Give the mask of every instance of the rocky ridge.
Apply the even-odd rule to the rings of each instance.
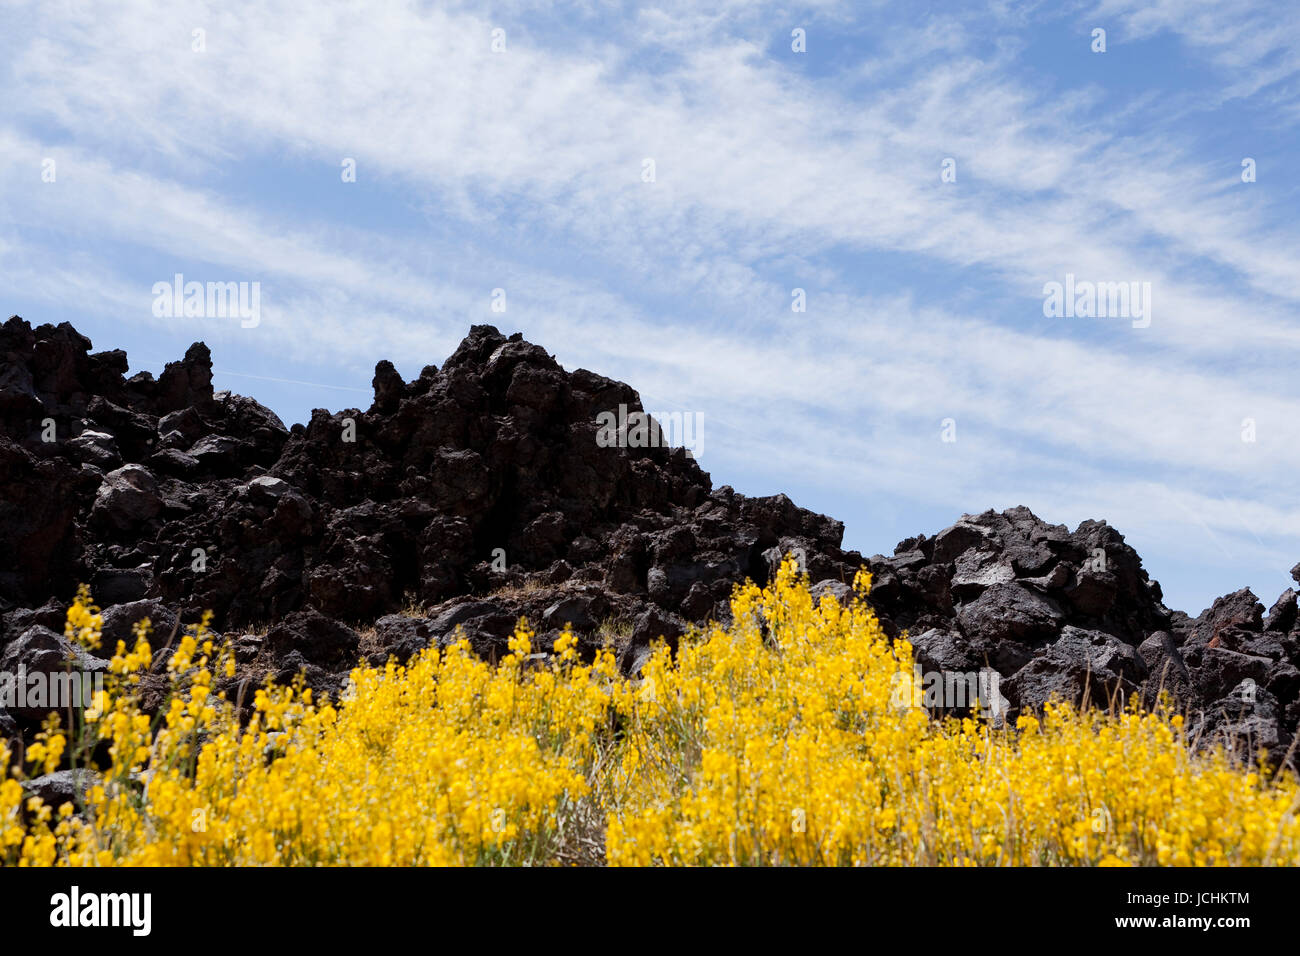
[[[924,669],[953,673],[995,668],[1011,711],[1039,706],[1053,695],[1105,705],[1116,696],[1170,694],[1200,739],[1230,738],[1248,749],[1287,756],[1300,719],[1300,641],[1295,590],[1286,591],[1267,614],[1249,589],[1226,595],[1195,619],[1167,609],[1133,549],[1104,521],[1086,521],[1073,531],[1043,522],[1025,508],[969,515],[935,535],[903,540],[890,557],[843,551],[841,522],[799,508],[783,495],[753,499],[712,483],[688,452],[664,447],[600,447],[596,415],[620,406],[643,410],[633,388],[584,369],[566,372],[542,347],[476,325],[449,359],[406,383],[387,360],[376,365],[371,408],[321,411],[290,429],[254,399],[213,390],[210,351],[198,342],[159,375],[131,375],[124,351],[99,352],[69,324],[37,326],[14,317],[0,329],[0,672],[62,669],[64,612],[79,582],[88,582],[104,611],[106,648],[145,615],[165,634],[209,609],[236,649],[240,681],[303,673],[320,690],[337,690],[358,657],[377,662],[464,634],[485,657],[498,656],[521,615],[536,627],[541,652],[570,624],[587,654],[611,639],[631,672],[654,639],[674,641],[692,624],[727,619],[730,590],[746,578],[766,584],[783,554],[798,552],[817,591],[844,598],[859,566],[873,572],[872,602],[890,634],[908,633]],[[31,733],[32,714],[0,708],[0,735]],[[79,666],[103,669],[107,661],[89,656]]]

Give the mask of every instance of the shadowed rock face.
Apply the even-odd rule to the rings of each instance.
[[[1118,532],[1103,522],[1085,521],[1074,531],[1042,521],[1024,507],[966,517],[934,536],[901,541],[892,557],[874,556],[867,561],[874,575],[872,602],[889,632],[908,631],[923,669],[937,671],[997,670],[1010,713],[1039,707],[1054,696],[1104,707],[1137,694],[1148,707],[1156,704],[1163,689],[1189,718],[1188,729],[1202,741],[1227,738],[1252,755],[1262,746],[1276,759],[1286,757],[1300,720],[1300,640],[1296,592],[1288,588],[1268,614],[1249,588],[1221,597],[1195,620],[1163,606],[1159,584],[1150,580],[1137,555]],[[1300,564],[1291,573],[1300,582]]]
[[[924,669],[959,671],[995,667],[1012,708],[1038,707],[1053,694],[1103,703],[1114,695],[1168,690],[1207,735],[1225,732],[1285,750],[1300,718],[1296,595],[1288,590],[1267,616],[1249,590],[1227,596],[1195,620],[1166,609],[1135,552],[1104,522],[1086,521],[1074,531],[1045,523],[1023,508],[965,517],[935,536],[907,539],[890,558],[841,551],[842,523],[797,507],[787,497],[749,498],[713,484],[688,453],[663,447],[600,447],[596,416],[618,408],[643,409],[634,389],[584,369],[566,373],[543,348],[477,325],[440,369],[430,365],[408,384],[386,360],[377,365],[369,410],[314,411],[310,422],[287,429],[273,413],[250,398],[213,391],[209,350],[199,342],[155,379],[147,372],[128,377],[125,352],[98,352],[69,325],[31,327],[16,316],[0,327],[0,654],[19,655],[12,645],[32,628],[61,630],[62,612],[80,582],[89,582],[115,633],[129,634],[129,616],[190,623],[206,608],[232,637],[253,626],[269,631],[235,640],[242,678],[305,671],[314,687],[335,689],[356,659],[404,658],[461,630],[486,657],[502,653],[518,617],[528,616],[542,650],[570,623],[587,653],[616,633],[625,668],[637,666],[652,638],[680,636],[690,623],[727,619],[730,589],[747,578],[765,584],[783,553],[799,550],[817,590],[842,597],[860,565],[874,572],[872,601],[889,633],[909,632]]]

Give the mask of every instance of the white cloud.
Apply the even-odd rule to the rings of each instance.
[[[439,360],[473,320],[518,327],[566,361],[626,379],[657,398],[704,412],[722,426],[710,449],[728,468],[933,502],[1039,500],[1081,517],[1096,509],[1171,542],[1193,516],[1215,537],[1261,559],[1300,548],[1300,525],[1283,489],[1300,462],[1293,367],[1300,338],[1297,232],[1259,197],[1232,187],[1233,159],[1220,170],[1170,130],[1156,143],[1134,137],[1132,118],[1154,108],[1149,101],[1113,104],[1094,88],[1047,91],[1018,71],[1015,45],[993,42],[976,17],[905,24],[887,35],[880,60],[821,76],[784,57],[790,12],[771,6],[696,14],[688,3],[639,11],[612,36],[576,35],[567,43],[533,19],[535,4],[496,7],[492,15],[395,3],[372,9],[273,2],[213,9],[201,4],[44,9],[1,44],[17,94],[0,117],[0,199],[8,213],[0,281],[52,303],[74,291],[104,312],[152,320],[136,263],[181,260],[265,282],[264,327],[235,343],[351,370],[384,356]],[[1207,4],[1098,5],[1135,38],[1173,29],[1221,68],[1243,72],[1235,96],[1277,86],[1292,61],[1256,14],[1229,25]],[[336,181],[341,157],[356,157],[362,182],[425,212],[434,228],[420,236],[345,223],[332,210],[273,202],[247,175],[282,159]],[[1082,278],[1151,281],[1157,310],[1151,329],[1132,330],[1121,320],[1043,320],[1040,286],[1071,271]],[[893,291],[907,270],[950,277],[954,289]],[[999,26],[1044,16],[1032,3],[995,10]],[[54,149],[61,161],[58,186],[39,184],[39,158]],[[940,447],[937,422],[950,414],[960,422],[958,447]],[[509,287],[510,312],[492,316],[486,296],[495,285]],[[850,29],[853,8],[831,3],[817,15]],[[576,20],[601,24],[622,11],[593,3]],[[810,312],[789,312],[791,286],[808,286]],[[508,53],[490,52],[490,29],[507,26]],[[939,183],[939,161],[957,158],[958,183]],[[1258,421],[1259,442],[1240,442],[1241,418]],[[641,159],[656,159],[658,182],[640,182]],[[190,51],[190,30],[207,29],[207,52]],[[109,244],[141,251],[141,260],[111,259]]]

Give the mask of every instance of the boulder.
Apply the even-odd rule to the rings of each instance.
[[[1047,641],[1056,635],[1066,616],[1055,601],[1017,583],[998,583],[987,588],[974,600],[961,606],[956,613],[963,632],[969,636],[988,642],[1013,641],[1025,644],[1034,644]]]
[[[152,632],[150,643],[155,649],[163,646],[173,634],[178,622],[175,614],[158,599],[141,599],[104,608],[101,613],[102,620],[100,656],[112,657],[118,641],[123,642],[128,650],[134,646],[134,629],[136,624],[146,618],[150,621]]]
[[[108,473],[97,491],[90,516],[93,521],[106,528],[121,532],[132,531],[140,532],[162,512],[163,504],[154,475],[142,465],[130,464]]]
[[[89,769],[80,768],[59,770],[23,781],[21,785],[26,796],[40,798],[46,806],[56,810],[64,804],[71,803],[79,809],[83,806],[87,791],[101,781],[101,775]]]
[[[96,686],[108,669],[108,661],[94,656],[59,633],[40,625],[34,625],[7,644],[0,658],[0,679],[7,685],[1,689],[5,708],[12,718],[24,718],[37,723],[52,711],[63,711],[69,706],[81,708],[91,703]]]
[[[1134,647],[1109,634],[1066,626],[1057,640],[1037,655],[1005,682],[1007,697],[1021,710],[1039,710],[1052,698],[1067,703],[1119,710],[1128,696],[1137,692],[1147,673],[1145,662]]]
[[[68,442],[69,452],[75,461],[94,465],[102,470],[110,470],[122,465],[122,458],[114,436],[106,432],[87,429]]]
[[[275,660],[283,662],[295,651],[307,661],[329,670],[351,669],[358,662],[360,639],[356,631],[344,624],[323,615],[314,609],[310,608],[289,615],[268,630],[265,640],[265,646]]]
[[[368,656],[369,661],[377,666],[392,656],[402,665],[436,641],[429,620],[401,615],[386,615],[375,622],[374,648]]]

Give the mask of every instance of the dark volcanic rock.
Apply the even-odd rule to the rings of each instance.
[[[1100,707],[1121,706],[1127,696],[1136,692],[1147,673],[1146,664],[1135,647],[1110,634],[1067,626],[1061,633],[1060,638],[1013,675],[1005,684],[1005,692],[1012,702],[1022,708],[1040,708],[1053,698],[1078,705],[1087,702]]]
[[[1056,634],[1064,619],[1064,615],[1059,605],[1051,599],[1043,596],[1018,583],[998,583],[984,590],[979,597],[958,609],[957,616],[963,630],[968,636],[987,642],[1013,641],[1024,644],[1034,644],[1046,641]]]
[[[383,664],[390,656],[404,664],[414,655],[434,643],[434,633],[428,620],[396,614],[383,616],[374,624],[375,634],[366,660],[375,665]]]
[[[1177,708],[1182,709],[1196,701],[1197,697],[1191,675],[1172,635],[1167,631],[1158,631],[1153,633],[1137,647],[1149,677],[1145,702],[1150,706],[1156,703],[1161,692],[1168,692]]]
[[[357,633],[349,627],[320,613],[311,608],[289,615],[269,630],[265,640],[265,649],[280,663],[295,653],[313,664],[337,671],[348,668],[358,663],[360,639]]]
[[[1219,599],[1197,619],[1166,609],[1158,585],[1147,577],[1139,559],[1118,533],[1102,522],[1085,521],[1074,532],[1042,522],[1025,508],[967,516],[930,538],[921,536],[900,542],[893,557],[871,557],[872,601],[888,631],[910,630],[918,662],[927,670],[968,672],[987,666],[998,670],[1014,708],[1037,708],[1053,697],[1105,707],[1136,692],[1152,707],[1163,689],[1176,710],[1190,713],[1204,743],[1246,733],[1282,758],[1293,739],[1300,719],[1300,646],[1294,590],[1283,593],[1265,619],[1261,603],[1246,588]],[[1225,718],[1225,700],[1236,701]],[[1239,686],[1253,691],[1231,697]]]
[[[0,597],[22,604],[40,604],[50,594],[75,588],[82,545],[80,516],[88,515],[89,499],[83,474],[68,461],[57,459],[42,460],[4,435],[0,435],[0,533],[4,534],[0,555]]]
[[[118,568],[104,567],[95,571],[90,582],[94,598],[103,606],[127,603],[142,599],[152,587],[152,571],[147,565],[137,568]]]
[[[21,730],[17,722],[4,708],[0,708],[0,742],[4,742],[19,739],[21,735]],[[16,748],[11,747],[11,752]]]
[[[87,791],[93,786],[100,782],[100,775],[89,769],[71,769],[56,771],[21,782],[26,797],[39,797],[45,805],[56,810],[66,803],[71,803],[78,808],[84,801]]]
[[[91,521],[114,531],[129,531],[143,528],[162,512],[163,504],[155,477],[147,468],[137,464],[129,464],[107,474],[97,492],[90,516]]]
[[[1297,620],[1297,594],[1295,590],[1288,588],[1279,597],[1270,610],[1267,619],[1264,624],[1264,629],[1271,632],[1288,633],[1295,627]]]
[[[890,635],[909,633],[922,666],[940,670],[997,669],[1018,708],[1038,707],[1052,696],[1098,703],[1139,691],[1152,704],[1160,688],[1220,737],[1240,730],[1285,752],[1300,721],[1300,643],[1296,593],[1287,590],[1268,613],[1246,589],[1220,599],[1197,619],[1170,610],[1122,535],[1102,521],[1086,521],[1073,531],[1041,520],[1024,507],[964,516],[946,530],[901,541],[890,558],[842,551],[843,524],[798,507],[784,495],[750,499],[712,481],[689,453],[665,447],[604,447],[596,441],[598,414],[643,409],[635,389],[587,370],[565,371],[542,347],[476,325],[441,367],[430,365],[408,383],[387,360],[376,365],[369,409],[320,410],[291,429],[253,399],[213,390],[209,349],[198,342],[159,375],[127,375],[126,354],[98,351],[68,324],[32,327],[15,316],[0,327],[0,646],[5,656],[61,654],[62,614],[80,582],[90,582],[105,611],[105,653],[146,613],[160,632],[211,609],[221,631],[269,628],[264,639],[248,633],[235,640],[241,680],[306,672],[312,687],[337,690],[358,660],[407,659],[421,648],[465,637],[478,654],[498,659],[522,617],[535,629],[534,651],[545,654],[565,626],[573,628],[584,656],[613,645],[627,673],[639,667],[656,638],[674,644],[690,625],[728,617],[731,588],[747,579],[765,585],[784,556],[794,553],[820,595],[847,601],[853,576],[864,563],[873,574],[872,604]]]
[[[662,639],[675,651],[678,639],[687,631],[686,621],[651,604],[634,621],[631,637],[621,652],[619,662],[621,670],[627,674],[636,674],[652,652],[654,643]]]
[[[151,647],[160,647],[171,637],[178,623],[175,614],[157,599],[142,599],[105,608],[102,612],[102,629],[101,656],[111,657],[119,640],[129,649],[134,646],[134,625],[147,618],[152,626]]]
[[[70,702],[80,706],[89,703],[94,675],[107,672],[108,661],[93,656],[81,647],[45,626],[33,625],[6,645],[0,657],[0,672],[15,695],[15,705],[6,708],[11,717],[28,719],[38,722],[52,709],[60,708]],[[17,682],[22,682],[26,688],[22,698],[18,697]],[[57,695],[61,695],[59,700],[50,702]]]

